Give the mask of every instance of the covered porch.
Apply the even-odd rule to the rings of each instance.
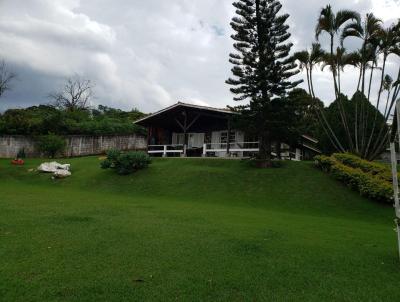
[[[253,139],[246,138],[243,132],[235,129],[231,129],[231,122],[232,118],[236,113],[227,109],[221,109],[201,106],[183,103],[178,103],[174,105],[150,115],[136,122],[139,125],[146,127],[148,130],[148,153],[155,156],[161,156],[166,157],[175,156],[188,157],[186,156],[205,157],[222,157],[231,156],[242,157],[258,151],[258,142]]]
[[[237,113],[227,109],[221,109],[183,103],[178,103],[150,115],[135,122],[148,130],[148,153],[153,156],[166,157],[249,157],[253,156],[259,152],[259,143],[257,138],[248,136],[242,131],[236,129],[232,129],[232,119]],[[273,149],[272,156],[293,160],[311,159],[314,153],[318,154],[319,150],[314,145],[319,142],[308,136],[303,135],[296,146],[290,146],[284,143],[280,144],[280,153],[278,157],[277,150]]]

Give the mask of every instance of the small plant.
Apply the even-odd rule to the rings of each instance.
[[[51,158],[53,158],[58,154],[64,151],[66,144],[65,140],[63,137],[50,133],[51,134],[40,136],[37,143],[37,144],[39,151],[43,153],[45,155]]]
[[[101,169],[115,169],[116,172],[121,175],[125,175],[133,173],[141,169],[147,168],[151,162],[151,158],[144,152],[127,152],[125,153],[118,150],[113,149],[107,152],[107,157],[101,164]]]
[[[16,159],[22,159],[26,158],[26,156],[25,149],[23,148],[19,150],[17,154]]]

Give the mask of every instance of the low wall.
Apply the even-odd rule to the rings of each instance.
[[[143,136],[132,134],[134,135],[106,136],[83,136],[77,135],[65,136],[66,146],[63,156],[66,157],[83,156],[101,154],[110,149],[127,150],[145,150],[147,147],[147,139]],[[0,136],[0,158],[14,158],[20,150],[24,149],[27,157],[39,157],[40,153],[37,149],[35,141],[32,137],[16,135],[8,135],[4,136]]]

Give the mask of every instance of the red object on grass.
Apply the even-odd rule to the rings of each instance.
[[[24,165],[24,160],[20,159],[15,159],[10,162],[14,165]]]

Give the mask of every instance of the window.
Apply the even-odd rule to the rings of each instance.
[[[184,144],[184,140],[185,138],[183,133],[173,133],[172,138],[172,144],[175,145],[182,145]]]
[[[231,131],[230,133],[230,137],[229,139],[230,143],[232,143],[236,142],[236,133],[235,131]]]
[[[221,132],[220,135],[220,143],[222,144],[226,144],[227,142],[227,132]]]
[[[222,132],[221,131],[220,138],[220,143],[222,144],[226,144],[227,142],[227,140],[228,132],[226,131]],[[235,131],[231,131],[230,133],[229,142],[232,143],[236,142],[236,133]]]
[[[204,143],[206,144],[210,144],[212,141],[212,136],[211,132],[206,132],[208,133],[205,133]]]

